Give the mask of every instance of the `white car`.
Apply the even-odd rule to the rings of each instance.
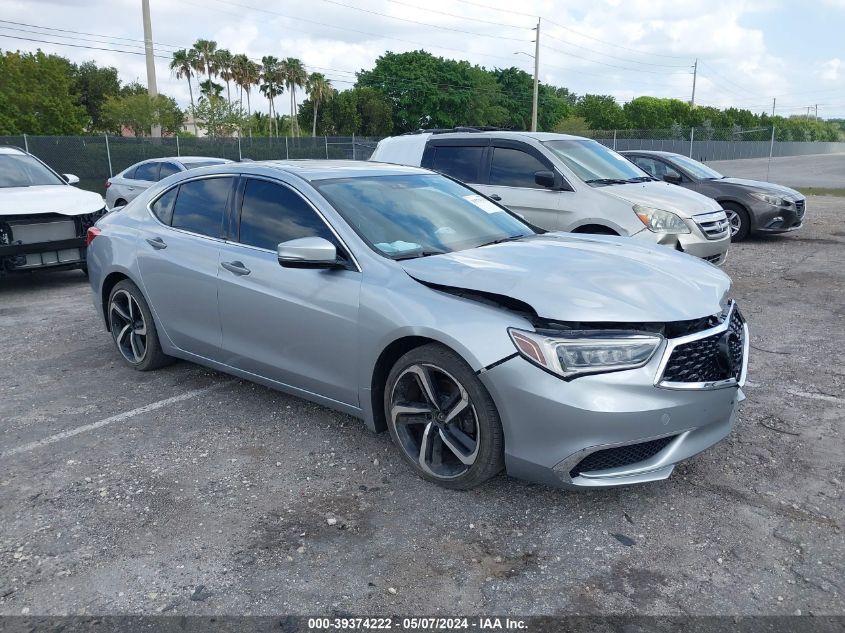
[[[59,175],[36,157],[16,147],[0,146],[0,276],[12,272],[29,271],[48,268],[79,268],[86,271],[86,231],[106,212],[104,200],[100,195],[71,186],[80,180],[72,174]]]
[[[458,127],[459,131],[441,130],[408,134],[381,140],[370,160],[423,167],[443,173],[467,184],[543,229],[549,230],[629,236],[664,245],[705,259],[716,265],[724,262],[730,242],[730,228],[725,212],[717,201],[692,191],[658,181],[622,156],[591,139],[563,134],[495,131]]]
[[[114,209],[125,205],[155,183],[171,175],[193,169],[232,162],[226,159],[200,156],[182,156],[180,157],[166,157],[147,160],[132,165],[106,181],[106,201],[108,209]]]

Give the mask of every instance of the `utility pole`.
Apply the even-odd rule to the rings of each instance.
[[[696,89],[697,71],[697,66],[698,62],[697,57],[693,67],[694,68],[693,79],[692,92],[690,104],[691,108],[695,108],[695,93]]]
[[[772,115],[773,118],[775,114],[776,101],[776,98],[773,98]]]
[[[531,132],[537,132],[538,113],[538,94],[539,72],[540,37],[540,19],[538,16],[538,22],[536,28],[535,50],[534,61],[534,75],[533,92],[532,113]]]
[[[818,104],[815,104],[815,120],[818,120]]]
[[[158,96],[156,80],[154,54],[151,24],[149,0],[142,0],[142,4],[143,24],[148,91],[149,97],[153,99]],[[157,138],[161,137],[161,125],[154,125],[151,130],[151,136]]]

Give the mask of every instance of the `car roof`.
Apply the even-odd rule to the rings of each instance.
[[[22,149],[14,146],[0,146],[0,154],[20,154],[24,155],[28,153]]]
[[[218,157],[196,156],[180,156],[171,158],[184,164],[196,162],[217,161],[221,163],[225,163],[232,162],[228,159]]]
[[[656,150],[622,150],[618,152],[624,155],[631,154],[648,155],[670,157],[682,156],[683,155],[673,152],[664,151]]]
[[[297,159],[239,162],[229,162],[225,164],[201,167],[190,172],[184,172],[184,178],[215,174],[236,174],[272,176],[276,173],[283,172],[309,182],[329,179],[355,177],[421,174],[433,174],[430,170],[417,167],[371,161],[353,160]]]
[[[438,133],[427,132],[423,130],[420,133],[436,138],[482,138],[487,137],[492,138],[515,139],[520,139],[531,138],[539,141],[564,140],[592,140],[585,137],[559,133],[545,132],[511,131],[489,131],[489,130],[474,132],[436,132]]]

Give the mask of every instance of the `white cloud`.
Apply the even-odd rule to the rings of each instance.
[[[819,72],[819,76],[826,81],[836,81],[839,77],[839,71],[843,63],[841,59],[837,58],[833,58],[821,64],[821,69]]]

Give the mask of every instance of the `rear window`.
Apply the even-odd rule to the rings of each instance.
[[[159,168],[159,162],[151,162],[149,163],[144,163],[138,166],[132,179],[154,182],[158,180]]]
[[[224,164],[225,161],[219,161],[210,160],[208,161],[200,161],[187,163],[183,163],[186,169],[190,170],[193,169],[204,167],[217,165]]]
[[[151,206],[152,211],[161,222],[170,226],[172,220],[173,208],[177,195],[178,187],[175,187],[169,190],[154,202]]]
[[[220,237],[222,228],[222,222],[233,180],[230,176],[229,177],[207,178],[187,182],[180,185],[179,190],[172,212],[171,226],[203,235],[214,237]]]
[[[465,147],[457,146],[436,146],[432,169],[461,181],[469,183],[479,183],[479,173],[484,147],[472,146]]]
[[[180,170],[175,164],[166,162],[161,164],[159,176],[159,181],[169,176],[174,174],[179,173]]]

